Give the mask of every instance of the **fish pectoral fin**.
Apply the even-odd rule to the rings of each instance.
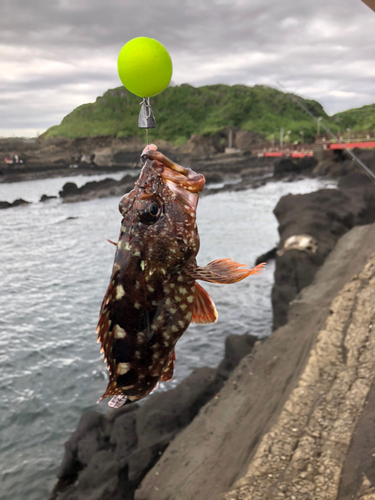
[[[230,284],[238,282],[251,275],[260,274],[259,271],[264,270],[265,263],[262,263],[251,269],[247,265],[241,264],[230,259],[221,259],[213,261],[204,267],[204,268],[194,265],[189,266],[188,271],[189,275],[196,279],[219,284]]]
[[[218,314],[214,303],[207,292],[197,283],[195,283],[195,287],[194,300],[193,305],[194,305],[192,321],[193,323],[202,324],[215,323],[218,318]]]
[[[164,382],[168,382],[169,381],[173,378],[175,361],[175,351],[173,351],[173,353],[171,357],[160,378],[160,381]]]

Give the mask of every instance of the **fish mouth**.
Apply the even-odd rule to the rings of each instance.
[[[192,208],[195,210],[198,202],[199,193],[202,191],[205,184],[205,179],[202,174],[198,174],[189,168],[184,167],[174,162],[158,151],[156,145],[149,145],[143,150],[141,158],[144,162],[147,158],[153,162],[152,166],[160,175],[164,182],[172,191],[180,201]]]

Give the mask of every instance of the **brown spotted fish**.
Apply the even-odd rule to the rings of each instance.
[[[109,372],[109,381],[107,389],[101,399],[114,396],[108,405],[119,408],[127,400],[136,401],[145,397],[156,388],[159,381],[168,381],[172,379],[175,359],[175,345],[191,322],[203,324],[216,322],[218,315],[213,301],[196,280],[225,284],[237,282],[262,269],[263,263],[253,269],[228,259],[216,260],[203,267],[197,266],[196,258],[199,248],[199,238],[196,220],[198,197],[205,184],[204,176],[174,163],[158,151],[154,144],[146,147],[141,156],[143,168],[133,190],[121,199],[119,209],[123,217],[110,283],[102,303],[97,330]]]

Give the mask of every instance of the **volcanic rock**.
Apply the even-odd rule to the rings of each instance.
[[[293,175],[307,175],[312,173],[318,162],[314,157],[305,157],[297,160],[293,160],[289,158],[283,157],[275,161],[274,166],[274,178],[279,179]]]
[[[4,201],[0,201],[0,209],[5,209],[19,206],[26,205],[30,204],[31,202],[26,201],[22,199],[17,199],[12,203]]]
[[[44,202],[51,199],[55,199],[58,197],[56,196],[50,196],[43,194],[40,199],[39,201],[42,202]]]
[[[276,259],[275,280],[272,293],[272,299],[274,318],[274,330],[287,322],[289,304],[303,288],[312,283],[316,272],[341,236],[355,225],[362,224],[367,224],[375,221],[375,184],[359,182],[356,174],[350,174],[350,176],[341,180],[342,189],[324,189],[316,192],[303,195],[288,195],[281,198],[274,211],[279,224],[280,243],[278,248],[283,250],[285,241],[292,236],[303,234],[311,235],[317,241],[317,252],[292,250],[285,252],[280,252]],[[350,177],[355,176],[356,181]]]

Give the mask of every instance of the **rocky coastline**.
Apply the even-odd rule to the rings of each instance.
[[[28,144],[31,153],[28,161],[21,165],[16,164],[0,169],[0,182],[13,182],[51,177],[83,175],[108,174],[108,177],[100,181],[90,181],[80,188],[73,182],[69,182],[64,185],[59,195],[64,203],[78,202],[111,196],[121,196],[134,186],[135,177],[128,175],[117,181],[110,177],[111,173],[118,172],[127,169],[134,169],[135,175],[140,167],[139,154],[143,147],[141,141],[137,138],[130,140],[104,137],[71,140],[66,138],[42,140]],[[350,173],[358,172],[358,167],[350,160],[337,153],[327,154],[325,158],[318,162],[313,156],[299,159],[281,158],[276,161],[272,158],[253,156],[250,149],[251,139],[240,136],[238,140],[244,149],[227,154],[222,152],[214,137],[193,137],[181,148],[175,148],[170,144],[158,141],[159,149],[175,161],[205,175],[206,179],[206,189],[202,192],[203,196],[225,191],[237,191],[256,188],[270,181],[292,181],[299,178],[321,176],[333,178],[340,178]],[[375,154],[370,151],[356,151],[357,155],[371,168],[375,168]],[[8,150],[17,147],[11,140],[5,141],[0,140],[0,158],[3,150]],[[27,205],[28,201],[10,203],[0,201],[0,209],[10,208],[22,204]],[[46,192],[39,201],[47,201],[52,197]],[[90,150],[97,152],[89,155]],[[91,162],[87,161],[90,155]],[[44,153],[46,159],[42,160]]]
[[[73,139],[66,137],[45,138],[41,136],[36,139],[20,139],[14,138],[0,139],[0,157],[2,161],[0,169],[0,182],[14,182],[52,177],[71,176],[77,174],[88,175],[98,173],[109,173],[139,167],[139,155],[146,144],[138,137],[118,138],[114,136],[100,136],[77,138]],[[211,136],[193,135],[183,146],[176,146],[172,143],[161,140],[156,140],[159,149],[176,161],[186,165],[188,161],[209,158],[224,153],[228,130],[224,129],[220,132]],[[241,150],[245,156],[251,155],[251,149],[265,139],[255,133],[237,130],[234,136],[233,146],[237,150]]]
[[[279,223],[280,244],[267,255],[276,259],[275,283],[272,295],[276,331],[264,342],[233,336],[227,340],[226,359],[217,370],[206,368],[196,370],[174,390],[152,396],[141,408],[136,405],[102,416],[94,413],[83,416],[76,432],[67,443],[65,456],[50,500],[110,499],[141,500],[215,500],[260,500],[265,498],[328,499],[345,500],[351,498],[370,500],[375,490],[375,478],[372,467],[375,442],[366,443],[375,414],[372,325],[375,319],[374,285],[375,281],[375,185],[366,177],[341,163],[338,189],[281,198],[274,211]],[[310,175],[320,168],[321,163],[310,167]],[[287,178],[292,175],[289,167],[284,171]]]
[[[230,335],[226,341],[225,357],[218,368],[199,368],[172,390],[152,395],[143,405],[133,404],[103,415],[95,412],[84,413],[76,430],[65,446],[65,455],[58,472],[58,480],[48,500],[242,500],[285,499],[306,500],[373,500],[375,496],[375,477],[373,425],[375,418],[375,347],[373,335],[375,320],[375,185],[348,160],[334,155],[319,162],[313,159],[293,161],[285,157],[274,162],[246,154],[225,155],[219,152],[200,157],[186,153],[164,152],[175,160],[205,174],[209,188],[206,194],[257,187],[270,179],[291,181],[302,176],[327,176],[338,179],[338,189],[322,190],[304,195],[289,195],[280,199],[274,211],[279,224],[280,244],[258,260],[276,259],[275,281],[272,293],[275,332],[262,343],[249,335]],[[120,196],[134,186],[134,177],[126,176],[118,182],[110,178],[87,183],[79,189],[75,183],[65,184],[60,194],[62,202],[76,202],[107,196]],[[375,170],[374,153],[356,151],[369,167]],[[2,209],[28,203],[23,200],[17,200]]]

